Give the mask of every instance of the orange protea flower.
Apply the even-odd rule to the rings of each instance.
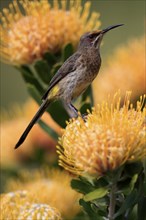
[[[102,102],[102,100],[107,100],[108,94],[110,94],[114,95],[114,94],[120,87],[122,98],[124,98],[125,92],[128,91],[132,91],[133,95],[133,99],[137,99],[138,96],[145,93],[145,73],[146,69],[145,60],[146,59],[145,54],[145,37],[141,37],[141,38],[130,41],[128,45],[121,47],[120,47],[115,51],[113,55],[111,55],[107,63],[107,66],[101,70],[100,74],[99,75],[93,84],[93,87],[95,102],[96,103]]]
[[[98,19],[100,13],[93,12],[89,17],[91,2],[86,2],[82,8],[81,4],[81,0],[72,0],[68,1],[66,0],[60,1],[54,0],[52,8],[48,0],[34,0],[36,1],[20,0],[22,1],[13,0],[13,3],[9,5],[9,9],[4,9],[0,19],[1,21],[1,47],[0,45],[1,56],[4,62],[8,62],[14,64],[21,64],[32,63],[36,59],[41,58],[44,53],[48,51],[49,52],[55,53],[61,50],[64,45],[70,42],[75,46],[78,42],[80,37],[83,33],[94,29],[99,27],[100,23]],[[24,13],[20,10],[23,9]]]
[[[57,220],[61,220],[61,218],[60,214],[57,210],[56,208],[53,208],[46,204],[43,204],[29,203],[27,198],[28,194],[27,191],[14,191],[16,192],[11,192],[6,194],[2,194],[1,197],[1,208],[0,206],[1,212],[1,220],[10,219],[21,219],[19,220],[28,219],[33,219],[37,220],[44,219]]]
[[[20,174],[20,180],[12,180],[8,182],[6,187],[7,191],[13,191],[18,190],[20,191],[25,189],[27,192],[27,200],[30,204],[35,203],[40,204],[47,204],[58,209],[62,216],[66,219],[70,219],[74,217],[80,210],[78,203],[79,198],[79,194],[73,190],[71,189],[70,185],[71,177],[65,173],[58,170],[49,170],[48,168],[38,171],[29,172],[25,170],[23,170]]]
[[[18,214],[18,218],[19,220],[30,219],[39,220],[43,219],[50,220],[60,220],[62,219],[60,214],[57,209],[53,208],[46,204],[28,204],[23,207],[21,207],[21,211],[19,215]]]
[[[17,216],[19,212],[21,205],[23,205],[27,202],[26,201],[27,192],[23,190],[24,191],[20,191],[10,192],[5,194],[1,194],[0,196],[0,200],[1,204],[0,206],[1,220],[10,219],[16,219]]]
[[[58,146],[59,160],[59,164],[71,172],[80,175],[86,173],[98,175],[104,175],[108,171],[114,170],[118,168],[124,164],[140,160],[146,156],[145,134],[143,125],[145,116],[145,109],[141,110],[144,101],[144,97],[141,97],[137,104],[136,110],[131,103],[128,92],[123,105],[120,109],[120,96],[116,95],[111,103],[112,104],[105,103],[98,105],[91,114],[90,112],[87,119],[85,123],[80,117],[75,120],[71,120],[67,126],[62,137],[59,142],[60,146]]]
[[[2,112],[1,131],[1,157],[0,164],[4,166],[14,166],[19,164],[24,161],[23,160],[34,157],[33,156],[33,154],[36,150],[36,148],[43,148],[47,151],[49,151],[50,156],[49,158],[47,153],[46,156],[46,160],[52,161],[56,155],[55,152],[56,141],[51,138],[46,132],[42,130],[38,124],[36,124],[32,130],[32,131],[24,143],[24,147],[19,149],[15,152],[14,147],[24,128],[27,124],[30,119],[31,119],[32,115],[38,108],[37,104],[32,100],[28,100],[24,105],[20,106],[21,105],[16,105],[12,108],[11,106],[11,112]],[[42,118],[43,120],[59,134],[61,134],[61,129],[53,120],[49,114],[45,113]]]

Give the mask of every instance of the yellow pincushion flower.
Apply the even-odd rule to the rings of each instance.
[[[27,192],[23,190],[21,191],[16,190],[18,191],[12,192],[10,192],[5,194],[1,194],[0,198],[1,204],[0,206],[1,220],[10,219],[16,219],[16,217],[17,217],[20,210],[21,205],[23,205],[27,202],[26,198],[27,194]]]
[[[9,9],[3,9],[3,12],[0,17],[1,23],[0,29],[1,33],[1,42],[0,51],[3,62],[8,62],[16,65],[22,64],[31,63],[35,60],[42,57],[45,52],[52,52],[54,53],[60,51],[62,47],[66,44],[70,42],[75,46],[78,42],[81,35],[86,32],[94,29],[99,27],[100,23],[98,19],[100,13],[93,12],[89,17],[91,2],[86,2],[82,8],[81,4],[81,0],[69,0],[71,1],[64,0],[59,2],[56,0],[53,1],[53,8],[47,0],[37,0],[33,1],[23,0],[20,1],[14,0],[12,4],[9,5]]]
[[[94,99],[95,103],[101,103],[103,99],[104,100],[107,100],[108,94],[114,95],[116,91],[120,88],[121,92],[122,98],[124,98],[125,92],[128,91],[132,91],[133,97],[133,101],[135,98],[136,100],[139,95],[141,95],[145,93],[145,72],[146,68],[145,61],[145,37],[141,37],[141,38],[131,40],[127,45],[125,45],[118,47],[112,55],[108,58],[107,65],[101,69],[101,71],[99,75],[93,84]]]
[[[41,219],[48,220],[60,220],[62,219],[59,212],[54,208],[50,207],[49,205],[43,204],[29,204],[23,207],[21,207],[21,212],[18,217],[19,220],[29,219],[34,220],[43,220]]]
[[[30,119],[31,119],[32,115],[38,108],[38,106],[33,100],[29,99],[22,105],[17,105],[11,106],[10,111],[4,111],[1,113],[2,117],[1,124],[1,145],[3,146],[1,150],[1,156],[0,165],[4,167],[17,166],[17,165],[22,163],[29,158],[32,158],[33,156],[34,151],[36,151],[36,147],[38,148],[42,148],[47,151],[49,151],[49,158],[47,154],[46,153],[46,157],[43,159],[51,162],[55,160],[56,158],[55,150],[56,142],[45,132],[38,126],[40,125],[36,125],[32,131],[24,144],[24,148],[21,148],[16,151],[14,151],[14,147],[16,143],[16,141],[20,136],[24,128],[27,124]],[[50,126],[59,134],[61,134],[61,129],[57,123],[51,118],[49,114],[45,113],[42,118],[46,123]],[[7,135],[10,134],[12,135]]]
[[[70,219],[74,217],[80,210],[80,208],[78,202],[80,196],[78,193],[71,189],[70,185],[71,177],[63,172],[62,172],[58,170],[54,170],[50,171],[50,170],[46,168],[46,169],[29,172],[25,170],[23,170],[20,174],[20,180],[12,180],[7,183],[6,190],[9,191],[13,191],[17,190],[21,191],[25,189],[27,192],[27,200],[30,204],[34,203],[41,204],[46,204],[56,208],[62,214],[60,215],[66,219]]]
[[[1,220],[12,219],[17,219],[22,220],[26,219],[39,220],[43,220],[41,219],[48,220],[61,220],[61,218],[60,214],[55,207],[54,209],[47,204],[45,204],[29,203],[28,192],[26,191],[16,191],[14,192],[10,192],[1,196],[1,208],[0,206],[1,212]]]
[[[84,122],[80,116],[77,120],[72,120],[67,126],[62,137],[59,142],[60,146],[58,146],[59,160],[59,164],[69,171],[78,175],[84,175],[85,173],[99,175],[103,175],[107,172],[117,169],[125,163],[129,163],[135,161],[141,160],[142,158],[146,157],[146,148],[144,126],[143,126],[145,115],[145,109],[141,110],[144,101],[142,97],[139,102],[138,101],[136,110],[130,103],[130,99],[128,93],[125,99],[125,102],[121,108],[120,105],[120,98],[116,94],[111,104],[105,103],[98,105],[96,109],[92,110],[94,111],[88,115],[86,122]]]

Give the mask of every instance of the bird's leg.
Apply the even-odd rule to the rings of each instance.
[[[84,121],[85,122],[86,122],[88,114],[89,113],[84,113],[83,115],[82,113],[82,117]]]
[[[70,116],[73,118],[77,118],[78,116],[78,111],[72,103],[70,103],[67,105],[70,113]]]
[[[78,111],[72,103],[70,103],[62,102],[64,103],[64,107],[66,110],[68,114],[71,118],[77,118],[78,116]]]
[[[78,118],[76,117],[81,116],[85,122],[86,122],[86,120],[88,115],[89,114],[85,113],[81,115],[78,114],[78,111],[72,103],[67,103],[69,104],[63,103],[65,104],[65,108],[71,118]]]

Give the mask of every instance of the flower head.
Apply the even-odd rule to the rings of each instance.
[[[27,191],[14,191],[16,192],[12,192],[5,194],[4,193],[1,197],[1,218],[4,219],[17,219],[21,220],[26,219],[32,219],[37,220],[44,219],[57,220],[61,220],[61,218],[60,213],[56,210],[58,209],[53,208],[46,204],[42,204],[30,203],[29,202],[27,197],[28,195]]]
[[[27,192],[23,190],[24,191],[20,191],[18,190],[14,192],[10,192],[5,194],[1,194],[0,198],[1,202],[0,210],[1,214],[1,218],[2,220],[7,219],[16,219],[16,217],[17,217],[20,210],[21,205],[23,205],[27,202],[26,198],[27,194]]]
[[[31,120],[32,115],[38,108],[37,104],[32,100],[28,100],[24,105],[20,106],[19,105],[15,105],[11,107],[11,112],[6,111],[2,112],[2,116],[3,120],[1,123],[1,143],[2,147],[1,152],[1,159],[0,164],[4,166],[14,166],[23,162],[27,159],[32,158],[34,154],[34,151],[39,148],[42,148],[49,152],[50,157],[46,156],[44,159],[55,162],[53,161],[57,158],[54,157],[56,156],[55,149],[56,141],[55,141],[42,130],[39,126],[40,125],[36,125],[32,131],[24,144],[24,148],[23,149],[21,148],[16,151],[14,151],[14,147],[24,128],[27,124],[29,120]],[[43,120],[50,126],[59,134],[61,133],[60,130],[61,130],[59,126],[53,120],[49,114],[45,113],[43,116]],[[7,135],[10,134],[12,135]]]
[[[107,171],[111,171],[117,169],[125,163],[127,163],[140,160],[146,156],[145,134],[143,125],[145,114],[145,109],[141,110],[143,104],[143,100],[142,96],[140,100],[137,104],[136,110],[131,103],[130,105],[130,100],[128,92],[123,105],[120,109],[120,96],[116,95],[111,103],[112,104],[104,103],[99,105],[94,109],[92,113],[89,113],[85,123],[80,116],[77,120],[72,120],[67,126],[62,137],[59,142],[60,146],[58,146],[59,160],[59,164],[71,172],[79,175],[83,175],[85,173],[99,175],[104,175]]]
[[[132,94],[133,101],[135,98],[136,100],[139,95],[141,95],[145,93],[145,67],[146,69],[145,62],[145,39],[146,38],[142,37],[140,38],[131,40],[127,45],[117,48],[114,53],[110,56],[107,62],[107,64],[100,73],[93,85],[93,89],[94,93],[95,103],[101,103],[103,99],[104,100],[107,100],[108,94],[113,95],[114,95],[116,91],[120,88],[122,97],[124,100],[125,92],[128,91],[132,91],[133,96]]]
[[[86,2],[82,8],[80,0],[60,1],[60,3],[56,0],[53,1],[53,8],[48,2],[48,0],[40,0],[30,1],[22,0],[20,1],[14,0],[12,4],[9,5],[9,9],[3,9],[3,14],[1,14],[1,24],[0,28],[1,32],[1,47],[0,45],[1,56],[4,62],[9,62],[15,64],[19,64],[32,63],[36,59],[41,58],[46,51],[54,53],[60,51],[62,47],[66,44],[70,42],[75,46],[78,42],[81,35],[86,32],[94,29],[99,27],[100,23],[98,19],[99,14],[94,12],[89,16],[91,2]],[[23,9],[24,13],[20,10]]]
[[[16,179],[9,181],[9,182],[6,187],[7,191],[13,191],[17,190],[21,191],[25,189],[27,192],[27,202],[35,204],[47,204],[58,209],[62,216],[67,219],[75,216],[80,210],[80,208],[78,204],[79,194],[74,191],[70,188],[70,182],[71,178],[66,174],[65,173],[58,170],[54,170],[50,171],[48,168],[38,171],[29,172],[25,170],[20,173],[20,180],[15,181],[17,180]]]
[[[46,204],[28,204],[23,207],[21,207],[21,212],[18,216],[18,219],[22,220],[25,219],[31,219],[38,220],[42,219],[55,220],[61,220],[61,217],[59,212],[54,208],[53,208]]]

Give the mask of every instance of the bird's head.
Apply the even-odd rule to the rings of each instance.
[[[124,24],[120,24],[116,25],[113,25],[106,28],[102,30],[94,31],[86,33],[85,34],[81,36],[79,46],[80,50],[82,48],[90,47],[92,46],[98,49],[102,40],[102,39],[105,34],[106,33],[110,30],[118,27],[123,25]]]

